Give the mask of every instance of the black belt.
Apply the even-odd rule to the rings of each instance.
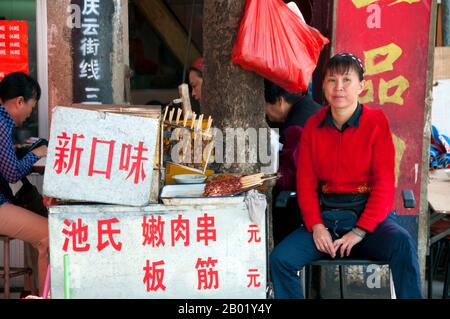
[[[369,198],[370,194],[362,193],[355,194],[339,193],[325,193],[320,192],[319,194],[320,202],[322,210],[344,209],[348,209],[353,210],[359,215],[362,213]]]

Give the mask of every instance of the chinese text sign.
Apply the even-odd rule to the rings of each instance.
[[[7,74],[14,72],[23,72],[28,74],[29,70],[28,57],[28,21],[4,20],[0,20],[0,82]]]
[[[231,205],[213,206],[209,205],[195,206],[176,206],[153,205],[140,208],[114,206],[51,206],[49,218],[50,230],[52,298],[63,298],[63,260],[66,253],[69,258],[69,284],[72,298],[253,298],[265,298],[266,280],[266,257],[264,223],[260,228],[250,221],[245,203]]]
[[[158,131],[158,120],[149,118],[64,107],[58,107],[53,110],[48,154],[44,180],[44,194],[48,196],[70,200],[87,201],[126,205],[141,206],[149,203],[152,179],[154,158]]]

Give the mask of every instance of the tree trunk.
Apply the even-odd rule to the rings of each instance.
[[[225,128],[256,128],[267,128],[264,111],[263,82],[262,78],[251,72],[246,71],[239,66],[232,63],[231,58],[232,49],[244,10],[245,0],[209,0],[204,2],[204,23],[203,28],[205,69],[202,90],[201,110],[207,115],[211,115],[214,120],[214,126],[222,130],[225,138]],[[258,172],[261,165],[257,163],[229,163],[220,167],[229,172],[244,174]]]
[[[213,126],[221,130],[225,138],[225,128],[241,128],[245,131],[249,128],[254,128],[258,133],[260,128],[268,128],[265,118],[264,107],[263,79],[252,72],[247,71],[232,63],[231,56],[233,46],[244,11],[245,0],[208,0],[204,2],[203,23],[203,52],[205,64],[203,79],[201,108],[204,115],[211,115],[214,120]],[[237,163],[236,160],[231,163],[217,164],[215,168],[227,172],[241,174],[249,174],[261,171],[261,162],[258,151],[258,158],[256,162]],[[271,224],[271,190],[266,192],[269,208],[268,212],[267,227],[269,238],[268,247],[273,247]],[[250,155],[249,147],[253,146],[258,150],[257,145],[250,145],[248,141],[245,150],[246,160]],[[236,142],[233,149],[235,157],[243,154],[237,154]],[[224,142],[224,150],[225,157],[229,155],[225,152],[227,148]],[[265,143],[258,137],[259,143]]]

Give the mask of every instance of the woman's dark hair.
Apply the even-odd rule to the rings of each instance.
[[[264,95],[266,103],[275,104],[278,99],[278,98],[283,97],[286,101],[287,103],[292,104],[298,100],[298,99],[304,95],[303,93],[292,93],[286,90],[274,83],[266,79],[264,79]]]
[[[200,77],[203,78],[203,76],[202,72],[198,69],[194,67],[190,67],[189,70],[189,72],[193,71],[194,72]]]
[[[38,101],[41,95],[41,89],[37,81],[31,77],[23,73],[19,72],[15,72],[7,75],[0,83],[0,98],[3,102],[22,96],[26,102],[32,98],[34,98]]]
[[[338,53],[328,60],[323,70],[323,74],[322,79],[324,79],[327,73],[332,74],[345,74],[350,70],[354,70],[358,75],[360,81],[364,80],[364,76],[365,70],[362,61],[356,56],[350,53]]]

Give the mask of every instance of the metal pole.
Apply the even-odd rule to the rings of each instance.
[[[450,0],[441,0],[442,2],[442,30],[443,42],[443,46],[450,46]]]
[[[193,0],[192,3],[191,15],[190,17],[189,28],[187,44],[185,52],[184,63],[183,68],[182,83],[186,83],[187,64],[188,64],[192,35],[192,28],[193,20],[195,12],[195,0]]]

